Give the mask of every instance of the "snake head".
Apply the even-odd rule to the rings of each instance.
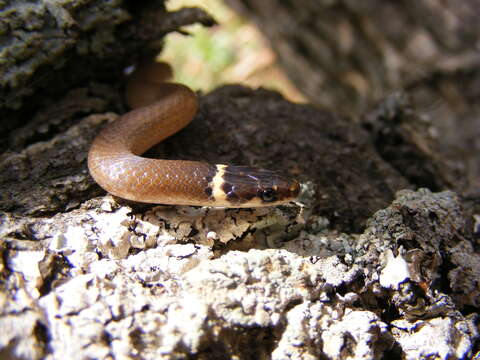
[[[261,199],[263,203],[267,204],[272,203],[281,203],[288,202],[292,201],[296,199],[299,193],[300,187],[298,181],[289,178],[281,175],[279,175],[269,184],[264,184],[260,186],[257,196]]]
[[[299,193],[300,187],[299,182],[287,175],[274,171],[248,166],[230,166],[220,165],[219,170],[221,174],[220,194],[226,206],[233,207],[247,207],[274,206],[288,203],[296,199]]]

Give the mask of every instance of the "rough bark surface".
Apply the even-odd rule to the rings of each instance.
[[[17,216],[3,212],[0,236],[4,242],[0,299],[1,357],[39,359],[134,357],[149,359],[217,358],[314,359],[322,358],[343,359],[401,358],[412,359],[466,359],[473,355],[475,343],[479,339],[478,314],[463,315],[458,309],[478,306],[480,302],[479,286],[480,259],[465,236],[466,219],[455,193],[405,190],[399,193],[392,205],[375,213],[362,235],[339,234],[326,228],[325,219],[314,215],[302,219],[309,223],[289,241],[274,235],[276,230],[289,228],[303,216],[287,209],[268,209],[248,211],[156,207],[138,212],[107,197],[86,201],[81,208],[49,218]]]
[[[162,2],[85,1],[25,1],[0,2],[1,55],[10,57],[0,64],[1,122],[4,151],[0,162],[0,358],[57,359],[86,358],[199,359],[356,359],[389,358],[422,359],[464,359],[474,356],[479,344],[480,273],[478,200],[442,190],[448,184],[460,185],[450,165],[439,160],[422,118],[405,96],[395,94],[385,99],[359,123],[309,106],[289,103],[276,93],[228,85],[200,98],[200,112],[190,127],[149,151],[149,156],[259,165],[297,174],[302,181],[301,206],[236,210],[127,204],[104,194],[88,175],[86,157],[90,141],[102,126],[124,112],[121,69],[158,49],[160,35],[192,22],[213,23],[211,17],[196,8],[166,13]],[[418,184],[435,190],[413,190]],[[470,190],[472,182],[467,177],[463,184]]]

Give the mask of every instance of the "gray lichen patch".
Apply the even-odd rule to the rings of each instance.
[[[445,318],[439,317],[415,321],[411,321],[397,320],[392,322],[392,332],[404,351],[409,354],[409,359],[419,359],[430,358],[434,356],[441,359],[464,359],[469,352],[473,345],[470,339],[471,334],[478,336],[478,330],[472,321],[475,317],[470,316],[463,320],[455,321],[450,317]],[[463,340],[457,342],[458,338]]]
[[[466,229],[466,220],[463,214],[462,207],[456,194],[448,191],[437,193],[432,193],[426,189],[421,189],[417,192],[409,191],[401,191],[397,193],[397,197],[390,207],[379,211],[370,220],[366,230],[355,247],[359,259],[379,265],[378,259],[368,257],[381,255],[389,248],[394,253],[383,258],[384,267],[391,260],[393,255],[408,259],[414,281],[425,281],[430,284],[437,280],[442,263],[447,260],[442,253],[446,250],[454,248],[462,241],[461,235]],[[447,261],[453,261],[452,257]]]
[[[80,209],[63,214],[59,214],[51,218],[27,218],[3,212],[2,221],[1,236],[25,251],[38,251],[42,259],[45,249],[62,255],[76,271],[86,271],[91,263],[103,258],[116,259],[123,259],[139,251],[179,243],[201,245],[218,248],[220,252],[230,242],[241,242],[244,246],[264,248],[275,241],[296,236],[305,221],[302,217],[298,206],[291,207],[248,209],[225,209],[164,206],[157,206],[142,212],[136,212],[127,206],[118,204],[110,195],[102,199],[96,199],[84,203]],[[38,241],[24,242],[23,238],[33,238]]]
[[[434,193],[422,190],[400,192],[391,206],[376,213],[363,234],[343,234],[327,229],[325,220],[315,215],[308,217],[293,239],[285,242],[275,240],[273,249],[254,232],[266,231],[265,224],[287,227],[299,217],[289,209],[230,210],[183,207],[155,207],[139,212],[117,202],[109,196],[85,202],[79,209],[50,218],[27,218],[4,213],[0,221],[4,263],[1,299],[0,327],[12,330],[0,333],[1,354],[33,358],[120,357],[141,357],[147,359],[185,358],[192,355],[202,357],[206,349],[215,349],[227,357],[247,358],[251,353],[263,353],[271,359],[299,358],[372,359],[399,353],[407,359],[420,358],[459,359],[471,356],[474,342],[479,339],[476,313],[465,316],[458,309],[467,302],[455,303],[461,292],[471,291],[474,272],[455,287],[454,295],[437,286],[438,280],[455,280],[458,272],[477,271],[474,254],[458,240],[464,222],[459,201],[452,192]],[[456,265],[447,276],[438,264],[443,261]],[[460,250],[465,261],[458,264]],[[467,301],[478,301],[473,294]]]

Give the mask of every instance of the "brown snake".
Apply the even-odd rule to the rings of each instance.
[[[130,200],[147,203],[225,207],[235,208],[246,207],[272,206],[287,203],[295,199],[299,192],[299,183],[290,177],[277,172],[249,166],[216,165],[193,161],[150,159],[139,156],[152,146],[177,132],[189,124],[197,112],[197,98],[195,93],[186,86],[164,82],[171,74],[171,68],[165,63],[154,63],[137,70],[131,75],[127,85],[127,103],[133,110],[125,114],[106,126],[93,141],[88,156],[88,165],[90,173],[99,185],[113,195]]]

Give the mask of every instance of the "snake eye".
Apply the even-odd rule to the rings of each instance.
[[[261,191],[260,194],[261,199],[265,202],[271,202],[276,200],[276,194],[275,190],[271,188],[268,188]]]

